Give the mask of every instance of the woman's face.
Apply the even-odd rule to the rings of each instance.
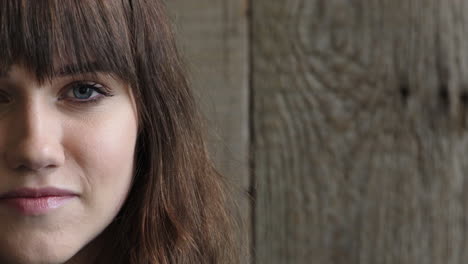
[[[56,263],[73,262],[86,255],[81,249],[95,239],[111,222],[117,214],[127,196],[132,181],[137,130],[137,120],[136,107],[130,89],[124,82],[111,78],[108,74],[100,73],[95,76],[85,73],[71,76],[66,70],[75,66],[58,65],[56,77],[39,85],[34,75],[21,66],[14,65],[5,73],[0,73],[0,263]]]

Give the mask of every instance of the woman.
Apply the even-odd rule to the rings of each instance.
[[[0,257],[1,263],[235,263],[230,216],[222,177],[216,172],[208,158],[201,134],[200,123],[163,5],[160,0],[90,0],[70,1],[0,0]]]

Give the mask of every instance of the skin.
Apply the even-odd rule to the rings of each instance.
[[[74,191],[77,195],[63,206],[52,210],[42,215],[24,215],[7,206],[0,199],[0,263],[30,264],[43,263],[92,263],[93,259],[106,239],[102,233],[116,216],[127,196],[132,182],[138,122],[135,101],[129,88],[125,83],[101,72],[95,77],[85,74],[74,76],[58,76],[39,85],[35,76],[19,65],[13,65],[6,76],[0,76],[0,146],[0,194],[21,187],[31,187],[35,188],[51,186]],[[94,91],[89,98],[103,96],[97,104],[81,104],[73,100],[90,100],[77,97],[69,83],[80,81],[93,81],[111,89],[113,96],[106,97]]]

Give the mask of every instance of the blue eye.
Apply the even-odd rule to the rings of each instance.
[[[97,102],[103,98],[109,96],[113,96],[101,85],[97,83],[93,82],[89,82],[79,81],[69,85],[69,89],[67,91],[67,97],[74,98],[70,100],[77,103]]]
[[[73,88],[73,94],[79,99],[87,99],[92,95],[95,90],[91,85],[75,85]]]

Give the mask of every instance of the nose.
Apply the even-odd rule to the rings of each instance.
[[[11,132],[8,142],[8,146],[6,152],[6,161],[9,167],[14,170],[40,172],[61,166],[64,161],[64,155],[60,141],[59,128],[60,124],[52,111],[50,111],[46,105],[38,100],[30,100],[23,105],[18,107],[10,117],[10,128],[6,128]]]

